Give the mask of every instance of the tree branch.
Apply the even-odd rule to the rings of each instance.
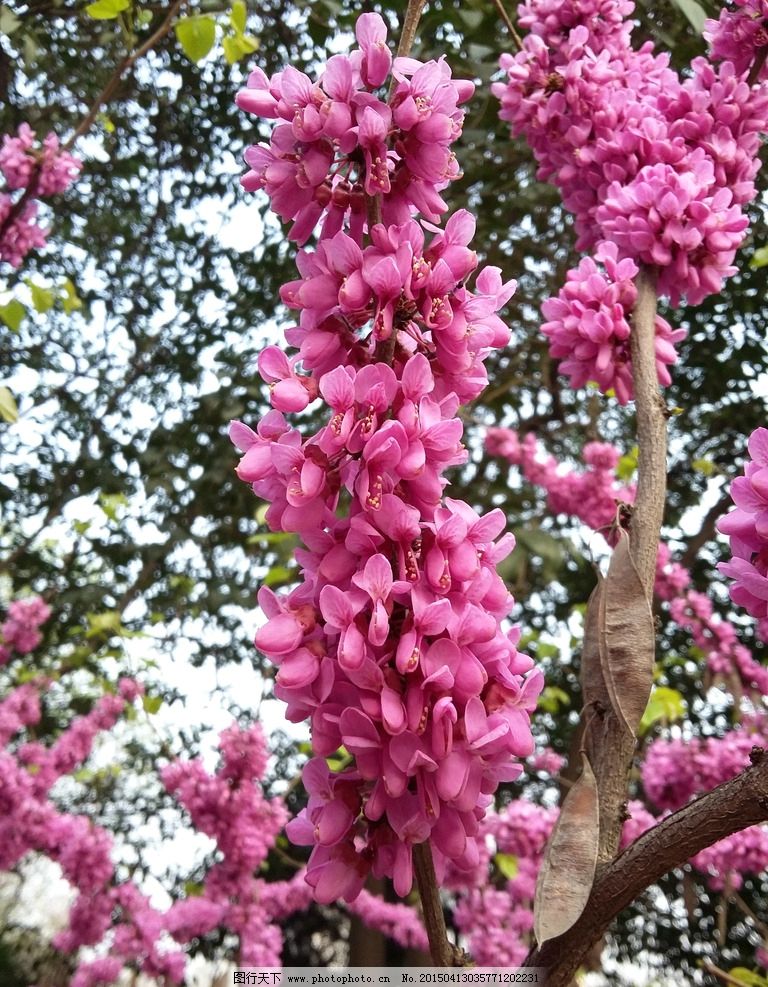
[[[409,56],[415,39],[417,28],[426,0],[409,0],[404,20],[396,55],[396,57],[405,57]],[[396,83],[393,77],[392,84],[392,91]]]
[[[436,878],[430,844],[428,840],[413,847],[413,857],[415,876],[421,902],[423,917],[429,943],[431,956],[435,966],[443,967],[464,966],[464,953],[448,940],[446,926]]]
[[[494,0],[494,3],[499,13],[501,19],[505,25],[510,35],[513,42],[519,51],[523,51],[523,42],[514,25],[509,15],[503,5],[502,0]]]
[[[652,599],[658,546],[666,492],[666,410],[659,391],[655,358],[656,295],[653,274],[642,269],[637,278],[637,299],[632,316],[631,351],[639,453],[637,494],[630,527],[630,554],[646,599]],[[604,618],[596,610],[600,605],[597,592],[591,599],[586,620],[581,674],[585,709],[595,712],[586,731],[586,750],[597,780],[600,806],[598,868],[605,866],[616,854],[620,838],[630,770],[635,750],[635,738],[613,706],[612,698],[603,674],[601,653]],[[650,674],[654,655],[644,655],[644,666],[649,669],[648,692],[651,687]]]
[[[692,536],[687,543],[684,553],[679,557],[678,562],[685,568],[690,569],[698,557],[701,549],[706,543],[715,537],[717,521],[727,513],[733,503],[730,493],[726,492],[708,512],[703,520],[700,528],[696,535]]]
[[[93,124],[101,108],[114,94],[126,72],[131,68],[136,61],[157,45],[169,32],[176,15],[188,0],[174,0],[164,20],[158,29],[136,50],[122,59],[116,68],[112,76],[97,97],[80,123],[73,133],[63,145],[64,150],[70,150],[77,139],[87,133]]]
[[[667,443],[666,409],[659,390],[655,352],[655,328],[657,297],[655,287],[655,274],[645,267],[636,278],[637,298],[632,317],[632,330],[630,338],[639,452],[638,461],[638,485],[631,526],[631,554],[649,599],[652,599],[660,531],[665,504],[667,471],[666,457]]]
[[[751,755],[752,765],[735,778],[696,799],[645,833],[603,869],[594,886],[588,902],[579,920],[564,934],[531,951],[526,960],[526,965],[544,967],[547,971],[547,987],[566,987],[592,945],[603,935],[616,915],[663,875],[680,866],[703,849],[734,833],[768,820],[768,756],[765,750],[755,747]]]

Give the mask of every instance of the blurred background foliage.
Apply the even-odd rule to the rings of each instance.
[[[333,0],[202,1],[177,6],[173,28],[131,64],[124,62],[161,28],[170,9],[165,4],[100,0],[102,16],[67,0],[5,0],[0,8],[0,134],[24,122],[67,138],[93,106],[94,124],[75,146],[86,162],[77,184],[56,204],[50,246],[0,283],[0,370],[18,405],[18,421],[0,423],[0,604],[22,592],[40,592],[54,607],[39,666],[63,681],[68,701],[52,705],[46,725],[51,734],[122,672],[131,671],[150,684],[146,720],[122,755],[122,770],[91,778],[66,797],[132,842],[125,864],[179,888],[195,877],[180,864],[159,875],[146,853],[177,821],[157,785],[147,781],[158,758],[198,750],[224,710],[245,718],[257,715],[271,674],[251,645],[255,591],[262,581],[279,588],[295,579],[292,536],[268,532],[259,503],[233,473],[236,455],[225,433],[233,417],[255,424],[268,402],[255,368],[258,351],[291,323],[278,301],[278,286],[293,276],[293,254],[262,197],[242,194],[237,181],[244,147],[268,135],[269,126],[237,111],[232,98],[254,64],[271,73],[289,62],[311,73],[334,35],[350,34],[357,14],[376,5]],[[520,284],[506,311],[512,344],[492,362],[490,387],[466,415],[471,461],[455,480],[478,509],[502,506],[519,543],[506,574],[515,593],[526,645],[544,667],[549,686],[535,728],[556,750],[567,752],[580,704],[575,666],[581,614],[593,584],[594,542],[565,518],[552,516],[539,494],[481,451],[484,426],[501,424],[536,433],[552,454],[575,465],[585,441],[603,437],[630,453],[634,444],[632,412],[595,393],[571,392],[557,372],[539,330],[541,301],[556,291],[575,260],[571,222],[553,188],[537,182],[530,152],[500,124],[489,86],[509,37],[491,0],[436,0],[427,6],[414,54],[425,59],[446,55],[456,75],[477,80],[458,153],[465,175],[448,192],[452,207],[468,207],[478,216],[477,250]],[[766,420],[766,269],[749,262],[767,241],[765,206],[757,205],[736,278],[699,308],[664,314],[689,332],[667,401],[672,409],[667,533],[704,590],[722,550],[714,539],[714,520],[725,508],[726,482],[740,469],[748,433]],[[720,897],[698,890],[687,912],[671,905],[684,900],[683,875],[673,875],[618,922],[607,945],[620,958],[648,950],[661,967],[692,972],[709,949],[749,958],[748,938],[737,921],[715,944]],[[702,665],[681,632],[662,626],[660,684],[673,690],[672,705],[687,711],[689,733],[723,731],[735,712],[724,697],[718,710],[702,698]],[[716,13],[714,2],[639,0],[636,36],[656,40],[680,69],[703,50],[701,18]],[[312,961],[311,942],[340,942],[349,934],[341,912],[328,909],[298,918],[289,935],[294,960]],[[276,732],[276,792],[294,777],[302,757],[298,741]],[[503,794],[552,799],[553,790],[535,777]],[[763,917],[767,887],[753,880],[742,894]],[[395,35],[405,4],[397,0],[382,11]],[[122,64],[120,78],[103,105],[97,99]],[[285,863],[276,858],[269,873],[285,877]]]

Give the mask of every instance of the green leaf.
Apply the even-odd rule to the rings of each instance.
[[[184,885],[185,897],[197,897],[202,895],[204,891],[204,887],[202,883],[190,881],[186,881]]]
[[[18,410],[15,399],[11,391],[6,386],[0,386],[0,417],[5,421],[12,424],[18,420]]]
[[[99,504],[102,510],[109,520],[113,521],[117,521],[118,517],[118,508],[127,504],[128,500],[125,494],[118,493],[112,494],[101,494],[99,498]]]
[[[280,586],[293,581],[296,576],[295,570],[290,569],[280,565],[271,567],[262,584],[269,587]]]
[[[712,476],[715,472],[717,468],[713,462],[702,458],[693,460],[691,465],[693,469],[707,477]]]
[[[561,706],[566,706],[570,705],[570,698],[566,692],[558,687],[552,686],[548,686],[542,692],[539,698],[538,704],[538,708],[546,712],[553,714],[557,714]]]
[[[236,34],[240,35],[244,34],[247,18],[247,12],[246,3],[241,0],[234,0],[230,12],[230,22]]]
[[[768,266],[768,244],[757,249],[752,256],[749,263],[752,269],[757,269]]]
[[[0,5],[0,33],[9,36],[15,32],[21,23],[21,21],[9,8],[4,5]]]
[[[702,34],[707,16],[706,12],[696,0],[674,0],[675,4],[681,11],[698,34]]]
[[[36,311],[42,314],[46,313],[53,307],[55,299],[53,291],[27,278],[26,283],[30,290],[33,305]]]
[[[625,455],[621,457],[617,465],[616,474],[619,480],[626,482],[630,480],[635,474],[638,465],[639,447],[636,445]]]
[[[101,111],[97,116],[96,120],[106,133],[110,134],[114,133],[116,129],[114,124],[108,115]]]
[[[259,44],[258,39],[250,35],[238,34],[236,35],[228,35],[223,38],[223,47],[226,60],[231,65],[235,63],[245,56],[254,52],[259,49]]]
[[[184,52],[190,60],[196,63],[206,57],[215,43],[216,25],[214,18],[207,15],[197,15],[180,19],[175,25],[174,29],[177,38]]]
[[[83,303],[77,293],[76,288],[71,279],[66,278],[63,284],[63,293],[61,297],[63,310],[69,315],[83,307]],[[111,130],[114,130],[114,126],[105,116],[105,120],[111,125]],[[105,128],[110,132],[106,124],[104,124]]]
[[[0,320],[9,328],[14,332],[18,332],[22,322],[26,314],[26,309],[24,305],[16,299],[12,299],[9,303],[0,307]]]
[[[743,967],[738,967],[728,970],[729,982],[736,984],[743,985],[743,987],[768,987],[768,979],[755,972]]]
[[[147,713],[151,715],[156,714],[162,706],[163,700],[161,696],[152,696],[144,695],[142,698],[142,706]]]
[[[121,614],[116,610],[99,613],[90,613],[86,614],[88,629],[85,636],[90,638],[105,634],[121,633],[122,629]]]
[[[130,0],[96,0],[85,8],[86,13],[91,17],[95,19],[102,20],[115,19],[123,11],[130,7]]]
[[[663,721],[668,723],[677,721],[685,715],[686,709],[685,699],[677,689],[661,686],[655,686],[641,720],[639,730],[641,734],[646,733],[655,722]]]
[[[514,855],[502,853],[497,853],[494,858],[494,862],[502,875],[508,880],[516,877],[519,871],[518,857]]]

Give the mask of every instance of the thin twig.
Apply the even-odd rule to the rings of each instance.
[[[409,0],[404,20],[396,55],[396,57],[409,57],[415,38],[417,28],[426,0]]]
[[[765,939],[768,939],[768,926],[759,918],[748,904],[740,895],[737,891],[733,890],[731,894],[732,900],[743,913],[753,921],[757,929]]]
[[[142,57],[167,35],[179,10],[186,4],[189,0],[175,0],[162,24],[140,47],[126,57],[119,63],[112,76],[97,97],[73,133],[63,145],[64,150],[70,150],[77,139],[87,133],[93,124],[101,108],[111,97],[119,85],[125,73]]]
[[[708,972],[712,974],[725,982],[726,984],[735,985],[735,987],[744,987],[744,981],[733,977],[728,973],[715,965],[715,964],[708,960],[704,960],[704,966]]]
[[[462,951],[448,940],[443,911],[438,888],[430,844],[428,840],[413,847],[413,855],[414,869],[422,907],[423,916],[433,962],[438,967],[464,966]]]
[[[519,51],[523,51],[523,42],[506,10],[503,5],[502,0],[494,0],[495,5],[503,22],[508,30],[513,41]]]

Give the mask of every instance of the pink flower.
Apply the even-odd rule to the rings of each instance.
[[[362,57],[360,67],[361,76],[365,85],[373,90],[383,84],[389,73],[392,61],[392,57],[386,42],[386,26],[380,15],[375,13],[361,14],[356,23],[355,35],[361,50]]]

